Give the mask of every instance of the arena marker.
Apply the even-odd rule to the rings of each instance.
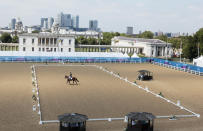
[[[177,104],[177,106],[180,106],[180,101],[178,99]]]
[[[146,86],[145,90],[148,92],[149,92],[149,90]]]
[[[41,111],[39,111],[38,114],[41,115]]]
[[[110,118],[108,118],[108,121],[111,122],[113,120]]]
[[[43,123],[44,122],[40,121],[39,124],[42,125]]]
[[[124,121],[126,124],[128,122],[128,118],[129,117],[125,116]]]
[[[33,105],[33,111],[36,111],[36,105]]]

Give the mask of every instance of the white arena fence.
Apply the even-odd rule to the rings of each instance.
[[[157,94],[152,91],[150,91],[146,86],[145,88],[135,83],[128,80],[126,76],[126,78],[122,77],[121,76],[117,74],[112,71],[106,70],[108,69],[101,67],[103,66],[93,65],[75,65],[69,64],[71,65],[35,65],[31,66],[32,72],[32,82],[36,83],[34,85],[33,91],[37,97],[37,106],[34,104],[33,107],[33,111],[39,110],[37,112],[40,117],[39,125],[40,124],[46,124],[53,123],[57,123],[60,121],[56,120],[42,120],[42,115],[40,103],[39,89],[37,81],[36,68],[36,67],[45,66],[84,66],[95,67],[115,77],[128,83],[153,95],[173,105],[178,107],[182,110],[184,110],[192,114],[190,115],[172,115],[160,116],[156,116],[157,119],[161,119],[168,118],[173,120],[173,118],[186,118],[195,117],[199,118],[200,116],[200,114],[198,114],[188,109],[180,104],[180,101],[177,101],[177,103],[173,102],[172,101]],[[86,121],[110,121],[108,122],[122,120],[125,122],[127,122],[127,117],[125,116],[126,117],[116,118],[90,118]],[[38,108],[37,110],[36,107]]]

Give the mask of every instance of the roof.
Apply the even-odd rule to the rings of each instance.
[[[74,123],[79,123],[84,122],[89,118],[85,115],[80,114],[76,113],[71,113],[67,114],[68,113],[61,115],[58,116],[58,120],[61,122]]]
[[[137,72],[142,73],[150,73],[150,71],[146,70],[140,70]]]
[[[131,41],[135,42],[133,41],[140,42],[144,42],[156,44],[166,44],[166,43],[166,42],[163,41],[158,39],[152,39],[138,38],[132,38],[120,36],[116,36],[118,37],[113,37],[119,40],[124,40]],[[172,43],[167,43],[167,44],[169,45]]]
[[[38,37],[75,37],[73,35],[67,34],[62,34],[48,33],[22,33],[24,34],[19,34],[19,37],[24,36]]]
[[[134,120],[145,120],[143,121],[148,120],[152,120],[156,118],[152,113],[142,112],[132,112],[126,115],[129,119]]]

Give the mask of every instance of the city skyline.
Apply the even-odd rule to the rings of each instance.
[[[164,0],[156,0],[156,2],[148,0],[133,0],[124,1],[118,0],[114,1],[100,0],[89,0],[85,1],[79,0],[60,0],[52,3],[47,0],[30,0],[28,1],[24,0],[20,3],[16,0],[8,0],[1,3],[0,8],[5,11],[0,12],[0,17],[3,18],[0,22],[0,27],[8,26],[8,24],[12,18],[20,17],[24,24],[29,26],[32,25],[40,25],[40,18],[45,17],[57,17],[58,12],[64,12],[70,14],[78,14],[80,17],[80,27],[88,27],[90,19],[97,19],[100,23],[100,28],[104,31],[111,31],[126,32],[126,27],[130,26],[134,27],[134,32],[137,33],[141,30],[149,30],[155,32],[159,31],[170,32],[185,32],[194,33],[203,26],[203,16],[201,13],[203,10],[201,7],[203,6],[203,1],[199,0],[187,1],[181,0],[177,1],[173,0],[168,1]]]

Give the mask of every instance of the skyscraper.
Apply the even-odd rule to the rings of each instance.
[[[48,20],[48,29],[51,29],[54,22],[54,18],[53,17],[49,17]]]
[[[62,27],[71,27],[71,22],[72,24],[71,20],[72,22],[71,18],[71,14],[63,14],[61,11],[60,15],[59,13],[57,17],[58,17],[59,26]]]
[[[72,27],[76,29],[80,28],[79,27],[79,16],[77,15],[78,16],[73,16],[72,19]]]
[[[71,15],[69,14],[64,14],[63,17],[63,26],[61,27],[71,27]]]
[[[14,30],[15,29],[16,19],[14,18],[12,19],[11,20],[11,29]]]
[[[96,20],[90,20],[89,23],[89,29],[92,30],[97,31],[98,27],[98,21]]]
[[[43,28],[46,29],[48,29],[48,20],[45,20],[43,24]]]
[[[125,34],[132,35],[133,33],[133,27],[127,27],[127,33]]]
[[[44,27],[45,21],[48,22],[48,18],[41,18],[41,22],[40,26],[43,27]]]
[[[62,23],[63,19],[62,21],[63,15],[62,11],[61,13],[57,15],[57,20],[60,27],[62,26]]]

